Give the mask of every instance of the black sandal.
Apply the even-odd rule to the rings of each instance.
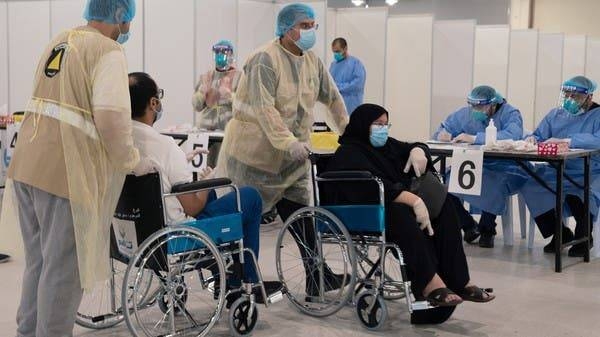
[[[439,288],[430,292],[425,298],[431,305],[438,307],[444,307],[455,306],[463,302],[459,298],[458,300],[446,301],[449,295],[457,295],[453,291],[447,288]]]
[[[476,286],[470,286],[464,288],[460,295],[464,301],[469,301],[474,302],[483,303],[491,301],[495,299],[495,295],[491,294],[494,290],[491,288],[480,288]]]

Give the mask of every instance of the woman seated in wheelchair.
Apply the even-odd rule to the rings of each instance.
[[[381,106],[370,104],[363,104],[355,110],[351,116],[349,124],[339,141],[340,146],[327,165],[327,171],[368,171],[382,180],[385,192],[386,226],[386,240],[397,245],[403,253],[407,267],[408,277],[411,281],[412,290],[417,298],[421,296],[435,306],[455,306],[464,301],[485,302],[493,300],[495,296],[473,284],[470,278],[467,262],[463,248],[457,213],[453,205],[446,196],[444,188],[427,197],[419,198],[420,191],[414,189],[415,181],[425,181],[427,176],[436,177],[428,172],[434,172],[427,145],[420,143],[404,143],[388,136],[388,112]],[[336,187],[335,196],[337,202],[365,204],[365,192],[347,185],[346,191],[342,185]],[[439,180],[433,179],[433,184],[440,184]]]
[[[161,100],[165,92],[158,87],[154,80],[146,73],[130,73],[129,78],[129,87],[131,100],[132,122],[132,133],[134,144],[140,153],[141,161],[133,172],[137,175],[141,175],[156,171],[160,174],[163,191],[170,191],[174,185],[192,182],[193,177],[188,168],[188,163],[199,151],[186,155],[173,138],[160,134],[152,125],[161,118],[163,112]],[[217,199],[214,190],[182,195],[164,200],[169,223],[177,223],[188,220],[201,219],[230,214],[237,211],[236,194],[233,192]],[[261,220],[262,201],[258,191],[251,187],[243,187],[239,189],[241,202],[244,243],[258,258],[259,248],[259,228]],[[244,267],[244,282],[255,283],[259,280],[254,266],[248,253]],[[281,287],[279,282],[264,282],[267,294],[278,291]],[[239,289],[241,281],[238,277],[234,276],[227,279],[227,286],[231,289]],[[240,296],[240,292],[234,292],[227,297],[228,306]],[[207,168],[200,178],[205,179],[213,177],[212,168]],[[259,304],[263,302],[261,291],[256,291],[256,299]]]

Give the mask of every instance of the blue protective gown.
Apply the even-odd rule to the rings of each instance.
[[[330,72],[344,100],[348,113],[351,114],[357,107],[363,103],[364,91],[366,76],[366,72],[364,67],[360,60],[355,57],[348,55],[345,59],[338,62],[337,61],[333,61],[330,67]]]
[[[573,116],[561,108],[556,108],[550,111],[538,126],[532,135],[540,142],[553,138],[571,139],[571,148],[590,149],[600,149],[600,106],[595,103],[591,110],[581,115]],[[555,208],[555,196],[543,187],[531,177],[521,191],[524,197],[532,216],[536,217]],[[590,211],[597,216],[600,202],[600,155],[592,156],[590,171],[591,184],[590,197]],[[583,187],[584,173],[583,159],[573,159],[566,162],[565,173]],[[556,186],[556,170],[548,165],[536,165],[536,171],[548,184],[554,190]],[[563,179],[563,205],[566,194],[577,195],[583,202],[583,190],[574,185],[567,179]]]
[[[497,215],[503,214],[505,210],[507,197],[516,193],[526,182],[529,175],[513,162],[502,160],[484,160],[482,179],[482,190],[480,196],[457,194],[457,196],[479,209]],[[485,141],[485,129],[489,123],[489,119],[485,121],[477,121],[471,117],[471,107],[464,107],[449,115],[434,134],[432,139],[437,139],[438,134],[443,130],[451,134],[453,138],[463,133],[476,136],[474,145],[483,145]],[[497,129],[497,140],[507,139],[520,140],[523,135],[523,123],[520,111],[504,101],[492,118]]]

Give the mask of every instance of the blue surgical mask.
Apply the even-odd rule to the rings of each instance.
[[[297,41],[295,41],[296,46],[302,50],[303,51],[307,51],[309,50],[315,45],[316,41],[316,32],[314,28],[310,29],[304,30],[300,30],[300,39]]]
[[[574,99],[572,98],[568,98],[563,101],[562,108],[566,111],[572,115],[578,115],[582,113],[583,113],[582,105]]]
[[[335,61],[339,62],[345,59],[344,55],[342,55],[344,54],[340,52],[336,52],[335,51],[334,56]]]
[[[120,32],[118,37],[116,41],[120,44],[124,44],[129,40],[130,36],[130,31],[126,33],[122,33]]]
[[[217,53],[216,55],[215,53],[215,64],[217,69],[220,70],[226,70],[229,64],[228,63],[228,58],[226,54],[221,53]]]
[[[482,122],[485,122],[488,118],[487,114],[483,111],[479,110],[472,110],[472,113],[471,113],[474,120]]]
[[[389,135],[389,130],[388,126],[373,126],[372,124],[370,131],[370,141],[371,145],[377,148],[382,147],[385,145],[388,139]]]

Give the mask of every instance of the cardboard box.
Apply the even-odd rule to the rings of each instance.
[[[538,153],[539,155],[548,156],[554,156],[562,154],[570,152],[569,151],[569,143],[565,142],[551,143],[545,142],[541,142],[543,143],[538,143]]]

